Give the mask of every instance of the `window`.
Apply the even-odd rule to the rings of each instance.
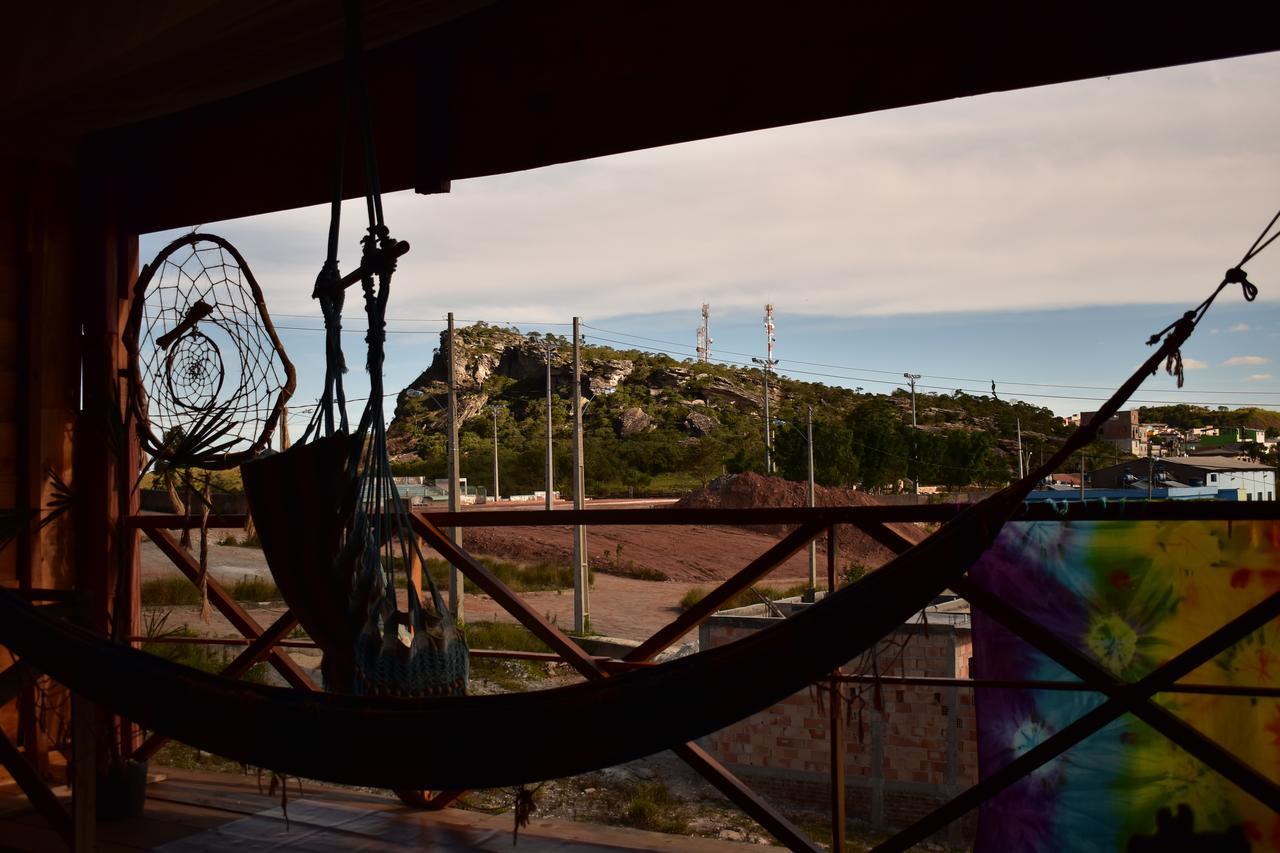
[[[1217,474],[1212,472],[1209,476],[1209,481],[1212,482],[1217,482]]]

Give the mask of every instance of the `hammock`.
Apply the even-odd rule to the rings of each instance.
[[[423,572],[430,599],[423,603],[410,568],[426,564],[391,473],[387,452],[382,371],[386,308],[396,260],[409,247],[391,237],[384,220],[359,62],[358,4],[348,4],[346,100],[356,102],[363,146],[368,224],[359,271],[343,280],[338,273],[337,247],[342,199],[342,145],[339,151],[332,203],[327,256],[312,296],[319,300],[326,327],[326,370],[324,392],[302,440],[282,453],[245,463],[241,468],[245,492],[272,575],[299,622],[324,652],[322,672],[327,690],[368,695],[417,696],[462,695],[468,682],[468,652],[431,576]],[[340,339],[345,287],[358,281],[362,286],[368,323],[367,337],[370,393],[357,429],[349,431],[342,381],[345,365]],[[402,572],[409,610],[397,606],[395,576]]]
[[[453,789],[498,787],[575,774],[631,760],[702,736],[772,705],[855,657],[922,608],[977,561],[1032,488],[1087,443],[1161,361],[1172,369],[1181,347],[1226,281],[1200,306],[1151,339],[1162,344],[1085,425],[1075,431],[1052,457],[1029,475],[966,510],[925,540],[877,571],[777,625],[736,642],[689,657],[584,684],[531,693],[490,696],[407,699],[320,694],[234,682],[206,674],[121,646],[37,611],[10,591],[0,591],[0,640],[34,666],[92,700],[144,726],[233,760],[326,781],[375,787]],[[387,755],[431,756],[432,761],[387,761]]]

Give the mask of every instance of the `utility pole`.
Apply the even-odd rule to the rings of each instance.
[[[1080,498],[1083,504],[1085,497],[1085,456],[1082,451],[1080,458],[1080,483],[1079,490]]]
[[[574,317],[572,322],[573,334],[573,413],[574,419],[573,476],[574,510],[584,510],[585,477],[583,445],[583,426],[580,336],[580,318]],[[581,634],[587,633],[590,627],[588,558],[586,544],[586,527],[581,524],[575,524],[573,541],[574,585],[574,605],[575,631]]]
[[[1156,479],[1156,474],[1151,467],[1156,464],[1151,458],[1151,439],[1147,438],[1147,501],[1151,500],[1152,487],[1156,484],[1151,481]]]
[[[908,373],[904,373],[904,378],[907,378],[910,384],[911,392],[911,405],[913,434],[912,439],[912,460],[916,469],[913,473],[912,481],[913,487],[913,494],[919,495],[919,476],[917,454],[916,438],[914,432],[917,427],[916,396],[915,388],[916,382],[922,376],[918,374]]]
[[[499,470],[498,437],[498,410],[496,406],[492,408],[493,424],[493,442],[494,446],[493,457],[493,499],[495,502],[499,500]]]
[[[461,501],[456,382],[456,363],[454,315],[450,311],[447,316],[448,334],[446,353],[448,368],[447,393],[447,435],[449,494],[449,512],[460,512]],[[449,607],[455,619],[460,620],[464,619],[463,584],[458,568],[451,565],[449,579]],[[457,545],[462,545],[462,530],[454,526],[449,532],[450,540]]]
[[[282,452],[289,449],[291,444],[288,422],[289,415],[287,406],[282,406],[280,418],[280,443]]]
[[[550,512],[553,508],[553,485],[554,481],[553,470],[552,408],[552,342],[548,338],[546,359],[547,363],[546,374],[546,483],[545,508]]]
[[[815,506],[815,489],[812,409],[810,405],[807,409],[807,427],[806,431],[808,450],[808,505],[812,510]],[[810,539],[808,546],[809,568],[809,587],[808,591],[810,600],[816,600],[817,560],[816,553],[816,543],[815,539]]]
[[[1023,479],[1025,475],[1024,471],[1023,460],[1021,436],[1020,425],[1020,418],[1016,419],[1018,462],[1019,460],[1018,474],[1019,480]]]
[[[774,469],[772,461],[769,374],[773,366],[777,365],[777,360],[773,356],[775,339],[772,315],[772,303],[765,305],[764,325],[766,333],[767,354],[764,360],[752,357],[751,361],[762,366],[763,374],[764,397],[763,406],[765,457],[765,474],[772,474]]]

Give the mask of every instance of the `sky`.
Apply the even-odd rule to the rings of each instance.
[[[1094,408],[1149,352],[1144,340],[1205,298],[1280,207],[1280,53],[989,95],[754,132],[454,183],[449,195],[398,193],[384,199],[391,233],[412,243],[393,284],[385,387],[396,392],[428,366],[445,315],[565,334],[571,317],[582,317],[588,342],[660,350],[691,358],[702,302],[711,304],[712,358],[736,363],[765,355],[763,304],[773,304],[778,371],[792,377],[885,392],[904,385],[903,372],[919,373],[924,390],[989,392],[992,379],[1002,399],[1025,399],[1064,415]],[[1262,295],[1247,305],[1236,287],[1225,291],[1183,352],[1187,369],[1184,389],[1163,373],[1146,381],[1136,400],[1280,408],[1280,245],[1279,241],[1246,267]],[[199,226],[234,242],[254,271],[300,379],[293,415],[317,396],[323,373],[319,312],[309,295],[325,251],[328,207],[315,207]],[[357,266],[364,206],[356,200],[344,207],[343,270]],[[364,337],[358,299],[346,309],[348,363],[361,364]],[[141,258],[152,257],[179,230],[143,236]],[[348,384],[356,397],[367,384],[354,368]]]

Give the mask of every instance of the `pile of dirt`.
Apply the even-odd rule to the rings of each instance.
[[[803,507],[808,505],[808,484],[748,472],[722,476],[712,481],[708,486],[681,499],[675,506],[690,508],[716,508],[733,509],[767,507]],[[839,563],[844,566],[854,563],[870,568],[877,568],[892,559],[894,553],[851,524],[838,527]],[[875,497],[859,489],[815,486],[815,505],[819,507],[870,506],[884,505]],[[913,543],[923,540],[928,534],[915,523],[890,523],[890,527]],[[749,529],[781,537],[795,528],[788,525],[756,525]],[[820,550],[824,550],[824,539],[819,539]]]

